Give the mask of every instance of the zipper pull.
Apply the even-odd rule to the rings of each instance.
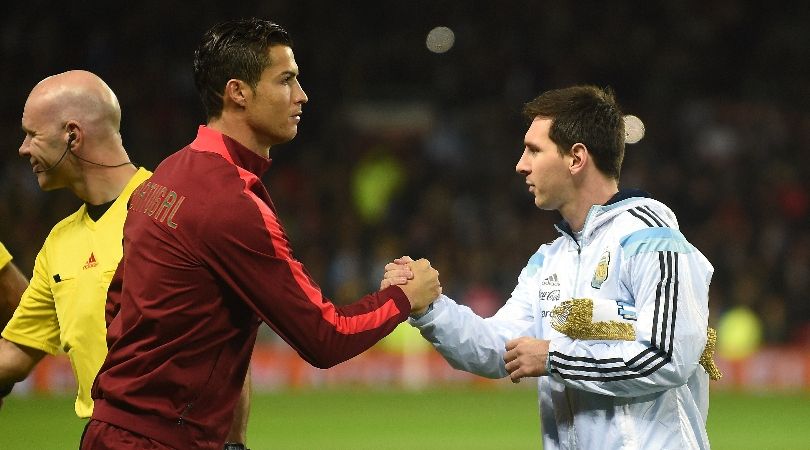
[[[179,425],[183,425],[184,421],[184,415],[192,408],[193,404],[194,403],[188,403],[181,412],[177,421],[178,426]]]

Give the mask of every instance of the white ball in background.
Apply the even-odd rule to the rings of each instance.
[[[438,53],[444,53],[451,49],[454,44],[455,38],[454,32],[449,27],[440,26],[432,29],[428,34],[426,40],[426,46],[431,52]]]
[[[645,131],[644,123],[637,116],[631,115],[624,115],[625,125],[625,142],[629,144],[634,144],[640,141],[644,137]]]

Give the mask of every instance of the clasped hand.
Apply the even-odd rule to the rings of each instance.
[[[380,286],[381,290],[393,285],[398,285],[405,293],[411,304],[411,314],[417,315],[423,313],[427,308],[442,292],[439,280],[439,272],[431,267],[430,262],[426,259],[413,260],[406,255],[385,265],[385,273]]]

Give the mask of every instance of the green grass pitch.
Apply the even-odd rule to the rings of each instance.
[[[500,388],[473,388],[418,391],[358,389],[290,391],[254,395],[249,430],[249,445],[253,450],[280,449],[538,449],[540,444],[535,392],[527,386],[509,386]],[[712,394],[708,428],[713,449],[810,449],[810,393],[764,394],[717,392]],[[72,415],[72,398],[31,396],[7,398],[0,413],[0,449],[76,449],[84,423]]]

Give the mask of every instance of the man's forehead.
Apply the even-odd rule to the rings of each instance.
[[[22,115],[22,120],[23,126],[25,126],[33,121],[33,120],[37,115],[37,111],[41,109],[41,99],[32,95],[28,97],[23,108]]]
[[[553,119],[538,116],[534,118],[529,128],[526,133],[526,139],[534,138],[535,139],[547,136]]]
[[[293,49],[284,45],[274,45],[269,48],[270,65],[266,68],[274,72],[292,71],[298,74],[298,67],[294,57]]]
[[[41,92],[33,92],[27,99],[23,109],[23,118],[29,118],[29,119],[41,116],[44,112],[52,112],[53,108],[53,100]]]
[[[33,89],[26,101],[22,113],[21,121],[24,128],[29,129],[41,128],[51,123],[58,123],[64,116],[65,112],[64,107],[65,100],[49,89]]]

